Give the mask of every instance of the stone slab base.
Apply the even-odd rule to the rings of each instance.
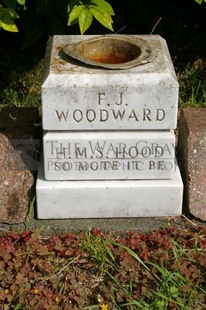
[[[91,218],[121,218],[144,217],[159,217],[180,215],[182,212],[182,198],[183,186],[178,166],[176,169],[173,178],[169,180],[124,180],[84,181],[46,181],[43,175],[43,163],[40,167],[36,185],[37,205],[37,218],[42,219]]]
[[[184,182],[185,186],[184,195],[184,202],[187,212],[188,212],[197,218],[206,221],[206,152],[206,108],[188,108],[181,111],[179,129],[178,156],[181,167]]]

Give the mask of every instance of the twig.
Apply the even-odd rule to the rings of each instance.
[[[157,26],[160,22],[162,18],[163,17],[160,17],[155,24],[150,33],[150,34],[154,34],[153,33],[155,30]]]
[[[80,256],[81,255],[79,255],[76,257],[67,264],[60,270],[55,274],[50,277],[46,279],[46,281],[55,277],[58,275],[70,265],[76,261],[76,259],[77,261]]]
[[[194,226],[198,226],[198,225],[194,223],[183,214],[182,213],[182,217],[186,220],[191,224]]]
[[[115,34],[117,34],[124,30],[125,28],[126,30],[126,26],[123,26],[123,27],[116,31]]]

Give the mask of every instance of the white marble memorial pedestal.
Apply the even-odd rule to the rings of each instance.
[[[133,36],[133,40],[140,38],[146,41],[155,52],[156,57],[146,64],[123,70],[108,70],[104,68],[95,68],[78,62],[67,57],[63,52],[63,47],[67,44],[89,39],[96,36],[54,36],[47,49],[47,63],[45,79],[42,88],[42,103],[44,136],[43,141],[43,160],[40,164],[36,187],[37,203],[37,215],[39,219],[94,218],[153,217],[173,216],[180,215],[182,211],[182,204],[183,186],[179,170],[175,158],[175,138],[174,131],[177,123],[178,91],[179,87],[166,43],[160,36]]]

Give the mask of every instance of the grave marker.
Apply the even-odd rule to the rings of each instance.
[[[43,141],[43,162],[40,168],[37,183],[37,213],[39,218],[75,218],[164,216],[181,214],[183,185],[175,157],[175,138],[174,131],[177,123],[178,91],[179,87],[166,43],[161,37],[155,35],[145,36],[115,36],[108,39],[127,40],[134,42],[142,42],[138,48],[140,52],[137,56],[137,62],[142,64],[130,68],[130,62],[108,65],[115,68],[100,68],[95,61],[95,67],[91,66],[90,59],[86,64],[70,57],[64,53],[66,45],[81,42],[80,48],[93,38],[101,41],[101,37],[95,36],[54,36],[47,49],[47,63],[45,80],[42,86],[42,103],[44,136]],[[151,55],[148,61],[139,58],[144,58],[146,51]]]

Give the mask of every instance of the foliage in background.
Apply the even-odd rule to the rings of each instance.
[[[195,229],[178,228],[174,226],[167,229],[158,229],[148,234],[142,233],[129,232],[121,236],[116,236],[110,232],[105,234],[97,230],[82,232],[76,235],[67,233],[63,236],[56,235],[50,236],[44,234],[43,227],[32,232],[26,230],[20,233],[10,232],[1,234],[0,239],[0,305],[1,309],[31,310],[58,309],[70,310],[74,309],[119,310],[123,309],[134,310],[140,309],[145,310],[159,310],[172,309],[180,310],[205,309],[206,305],[206,228],[202,226]]]
[[[206,2],[206,0],[194,0],[199,4],[202,4],[204,2],[202,1]]]
[[[4,5],[0,4],[0,28],[2,27],[4,30],[12,32],[18,32],[18,28],[17,24],[15,20],[19,18],[21,14],[22,23],[30,26],[30,21],[28,17],[32,15],[38,19],[39,17],[44,16],[48,17],[51,27],[61,32],[64,27],[65,20],[66,14],[68,17],[68,24],[69,26],[73,25],[78,22],[79,26],[80,32],[82,35],[90,26],[93,20],[93,17],[101,24],[105,27],[112,31],[113,31],[112,23],[113,23],[112,17],[114,14],[112,7],[109,3],[104,0],[65,0],[60,2],[53,0],[48,1],[38,0],[34,3],[30,3],[29,1],[25,2],[25,0],[3,0],[3,4]],[[29,33],[31,37],[36,31],[36,35],[40,34],[42,29],[38,29],[37,26],[36,21],[33,21],[33,33]],[[24,13],[22,13],[18,5],[23,6]],[[21,31],[21,25],[20,28]]]
[[[23,20],[23,24],[30,26],[30,19],[31,15],[37,19],[42,16],[51,19],[49,22],[51,27],[61,30],[65,27],[66,22],[65,18],[67,14],[68,25],[70,26],[76,23],[79,24],[80,33],[83,34],[91,25],[94,17],[98,22],[111,31],[113,31],[112,22],[113,24],[112,16],[114,16],[114,11],[111,4],[104,0],[65,0],[61,1],[53,0],[48,1],[40,0],[36,0],[35,2],[23,0],[3,0],[0,6],[0,29],[2,28],[7,31],[14,32],[18,32],[18,27],[16,21],[20,16]],[[36,21],[33,21],[33,32],[37,34],[41,32],[37,27]],[[201,5],[206,0],[194,0]],[[113,0],[108,1],[113,3]],[[150,5],[149,1],[146,2]],[[22,13],[22,7],[24,12]]]
[[[110,4],[107,2],[103,0],[91,0],[83,1],[77,0],[73,0],[69,2],[68,9],[69,18],[68,21],[68,25],[70,26],[77,22],[79,23],[80,31],[81,34],[84,34],[86,30],[90,27],[93,20],[93,16],[97,20],[105,27],[112,31],[113,31],[112,22],[113,22],[111,16],[113,16],[114,12]]]
[[[18,29],[15,23],[15,19],[19,18],[19,16],[16,11],[17,9],[17,4],[24,6],[25,4],[25,0],[3,0],[4,6],[1,3],[0,6],[0,29],[2,28],[7,31],[14,32],[18,32]]]

